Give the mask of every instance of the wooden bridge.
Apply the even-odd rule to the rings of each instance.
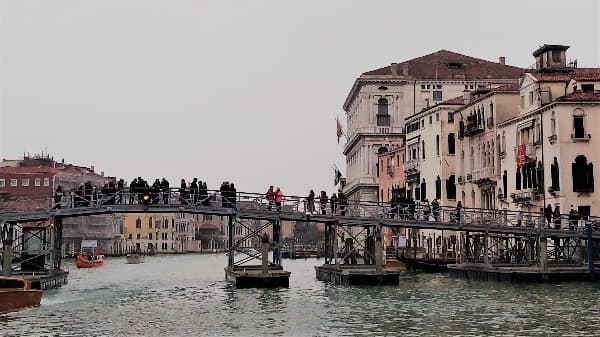
[[[62,219],[105,214],[132,213],[183,213],[227,216],[229,220],[229,256],[226,275],[240,286],[286,286],[290,274],[283,270],[281,263],[282,233],[280,225],[282,220],[325,223],[325,265],[317,269],[317,278],[340,283],[350,283],[354,280],[370,283],[396,282],[398,272],[385,267],[381,233],[383,228],[407,229],[408,246],[419,246],[419,230],[431,229],[453,233],[456,238],[460,253],[456,255],[458,266],[474,265],[478,268],[491,267],[495,264],[535,267],[543,274],[549,270],[548,257],[559,263],[574,265],[572,261],[577,254],[580,267],[586,258],[582,255],[587,246],[588,273],[592,272],[594,257],[592,243],[600,238],[600,218],[591,218],[577,221],[564,215],[547,223],[542,213],[482,209],[441,207],[427,211],[415,204],[397,205],[367,202],[342,202],[337,205],[324,204],[317,214],[311,214],[303,197],[285,196],[279,206],[266,199],[264,194],[239,192],[234,195],[222,196],[219,191],[208,191],[204,197],[186,198],[173,189],[166,195],[152,193],[148,190],[132,193],[126,190],[110,195],[102,195],[97,199],[68,195],[55,204],[49,198],[38,203],[47,206],[25,211],[19,209],[19,205],[9,201],[0,202],[0,219],[3,247],[3,274],[23,272],[18,264],[12,262],[12,254],[19,254],[20,263],[42,257],[45,262],[41,269],[49,274],[61,272]],[[247,254],[234,237],[234,222],[244,226],[250,234],[246,237],[262,237],[261,254]],[[42,248],[34,251],[22,250],[25,240],[38,240]],[[267,223],[257,228],[246,224],[244,220],[263,220]],[[234,252],[243,252],[247,257],[236,261]],[[16,238],[13,230],[17,227],[21,228],[21,236]],[[22,249],[12,250],[15,239]],[[247,265],[252,260],[260,261],[260,265]],[[24,230],[30,234],[24,239]],[[32,223],[39,224],[35,226],[24,225]]]

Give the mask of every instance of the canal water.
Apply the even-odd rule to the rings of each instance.
[[[600,287],[586,283],[543,285],[521,285],[464,281],[437,274],[403,274],[400,285],[381,287],[346,287],[329,285],[315,280],[313,266],[323,262],[318,260],[284,260],[285,268],[292,272],[289,289],[234,289],[224,279],[225,254],[212,255],[179,255],[147,257],[143,265],[126,265],[124,258],[109,258],[103,268],[78,270],[71,261],[66,266],[70,271],[69,284],[60,289],[44,292],[41,307],[0,315],[0,336],[307,336],[562,336],[600,335]]]

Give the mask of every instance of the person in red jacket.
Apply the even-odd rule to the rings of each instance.
[[[271,211],[272,209],[272,207],[275,201],[275,193],[272,186],[271,185],[265,195],[268,202],[268,210]]]
[[[281,211],[283,195],[282,192],[278,186],[275,192],[275,202],[277,211]]]

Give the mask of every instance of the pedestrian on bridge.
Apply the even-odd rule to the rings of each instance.
[[[187,185],[185,179],[181,179],[181,183],[179,191],[179,199],[181,203],[181,204],[185,205],[188,204],[187,197],[188,199],[187,190]]]
[[[559,208],[558,204],[557,206],[556,204],[553,212],[554,226],[555,229],[561,229],[561,216]]]
[[[125,183],[123,179],[119,179],[118,183],[117,184],[117,189],[118,199],[117,203],[119,204],[123,204],[124,202],[124,189]]]
[[[423,211],[424,219],[425,221],[429,221],[429,218],[431,211],[430,205],[428,199],[425,199],[422,206],[423,207]]]
[[[331,214],[335,216],[336,215],[337,215],[338,202],[338,198],[334,192],[330,198],[330,202]]]
[[[63,187],[60,184],[56,189],[54,195],[54,205],[53,209],[59,209],[61,208],[61,204],[60,204],[64,195]]]
[[[455,222],[460,223],[461,221],[461,214],[462,204],[460,200],[457,203],[457,205],[455,211]]]
[[[277,210],[277,211],[281,211],[282,207],[282,203],[283,195],[281,190],[278,186],[275,192],[275,203]]]
[[[152,204],[158,204],[160,199],[160,192],[161,188],[160,181],[157,177],[155,180],[155,181],[152,186],[150,191],[151,199]]]
[[[164,204],[168,204],[169,203],[170,189],[169,182],[163,177],[160,184],[161,192],[162,192],[163,202]]]
[[[436,199],[434,199],[431,204],[433,216],[435,222],[439,222],[440,209],[440,205],[438,200]]]
[[[549,229],[552,223],[552,216],[553,214],[552,207],[549,203],[546,208],[544,210],[544,214],[547,224],[547,225]]]
[[[325,191],[321,191],[319,201],[321,213],[322,215],[326,215],[326,208],[328,200],[328,198]]]
[[[190,185],[190,190],[191,202],[194,206],[196,204],[198,196],[198,180],[197,178],[193,178],[193,180]]]
[[[315,210],[314,200],[315,198],[315,194],[313,190],[310,190],[309,194],[306,199],[306,204],[307,202],[306,209],[309,213],[310,211],[310,214],[313,214]]]
[[[268,204],[267,208],[269,212],[270,211],[272,210],[272,207],[275,201],[275,193],[273,189],[274,187],[271,185],[265,195],[266,200],[267,198]]]
[[[210,199],[206,182],[204,182],[203,181],[202,186],[199,190],[199,195],[201,203],[204,206],[210,206]]]
[[[346,215],[347,201],[346,197],[342,190],[340,188],[338,191],[338,197],[340,209],[340,214],[341,216],[345,216]]]
[[[137,192],[138,185],[138,181],[137,178],[134,178],[130,184],[129,189],[129,204],[134,204],[135,200],[135,195]]]

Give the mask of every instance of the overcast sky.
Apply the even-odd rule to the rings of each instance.
[[[305,195],[309,189],[333,191],[333,163],[345,170],[342,144],[336,144],[335,116],[345,117],[341,106],[356,77],[363,72],[444,49],[498,62],[498,56],[505,56],[508,64],[525,67],[535,62],[530,53],[543,43],[571,45],[566,57],[578,59],[580,66],[598,66],[598,1],[361,1],[339,0],[300,1],[102,0],[34,0],[0,1],[1,23],[0,103],[1,115],[0,156],[9,159],[21,158],[24,153],[50,152],[56,159],[87,166],[94,165],[98,171],[127,179],[140,175],[147,178],[166,177],[174,184],[181,178],[199,177],[215,189],[224,179],[235,182],[239,191],[264,191],[269,184],[280,186],[286,194]]]

